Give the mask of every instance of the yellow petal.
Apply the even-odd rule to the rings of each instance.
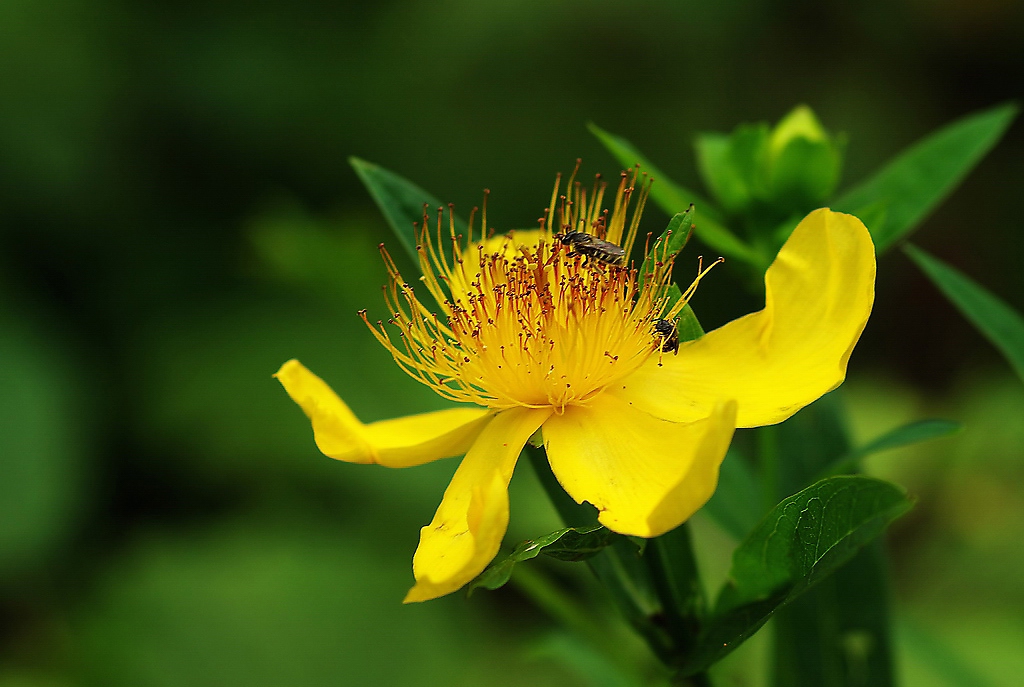
[[[779,423],[844,381],[848,359],[867,322],[874,301],[875,255],[872,241],[864,225],[853,216],[819,208],[800,222],[765,274],[766,304],[764,310],[739,318],[693,342],[681,345],[677,355],[667,355],[649,360],[642,369],[608,390],[636,407],[664,419],[684,422],[706,417],[718,398],[737,399],[739,428]]]
[[[594,399],[589,406],[567,408],[565,414],[552,416],[545,424],[543,434],[551,468],[565,490],[578,502],[588,501],[600,510],[599,521],[611,530],[624,534],[646,537],[657,536],[681,524],[709,500],[717,484],[719,467],[730,443],[735,426],[736,403],[730,401],[713,405],[709,418],[691,423],[671,423],[633,409],[620,399],[604,394]]]
[[[405,598],[405,603],[429,600],[453,592],[466,584],[482,571],[497,553],[508,525],[509,507],[507,488],[518,456],[526,441],[551,413],[550,409],[513,408],[498,414],[483,430],[457,470],[430,525],[421,529],[420,541],[412,563],[416,582]]]
[[[353,463],[376,463],[390,467],[407,467],[465,453],[490,419],[490,412],[481,408],[458,408],[363,424],[325,382],[296,360],[290,360],[284,364],[275,376],[295,402],[300,406],[311,421],[317,446],[328,457]]]

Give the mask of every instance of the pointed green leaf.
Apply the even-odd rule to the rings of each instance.
[[[907,511],[911,504],[905,492],[893,484],[868,476],[832,476],[784,500],[770,511],[734,554],[730,578],[717,602],[716,612],[721,613],[770,597],[781,588],[786,588],[788,599],[793,597],[834,570],[865,544],[881,533],[890,522]]]
[[[708,202],[690,190],[682,187],[672,181],[625,139],[605,131],[592,123],[587,127],[623,166],[628,167],[638,164],[656,180],[651,189],[651,198],[668,214],[673,215],[691,204],[701,207],[702,220],[695,230],[698,237],[710,247],[720,252],[725,257],[737,259],[762,268],[768,264],[749,246],[721,224],[720,213]]]
[[[872,454],[921,442],[953,434],[961,430],[963,426],[956,422],[940,419],[928,419],[910,423],[895,429],[877,438],[866,445],[847,454],[830,465],[821,473],[820,479],[852,470],[864,458]]]
[[[679,315],[679,320],[677,323],[677,329],[680,343],[695,340],[703,336],[705,332],[699,322],[694,312],[690,306],[686,304]]]
[[[639,274],[639,283],[642,288],[648,275],[653,273],[658,262],[663,262],[677,255],[685,246],[694,228],[694,207],[692,203],[685,212],[675,214],[664,231],[655,242],[646,255]]]
[[[1022,380],[1024,380],[1024,318],[1000,299],[955,269],[913,245],[908,245],[903,249],[907,254],[970,322],[1001,352]]]
[[[677,329],[680,343],[695,340],[703,336],[705,332],[700,324],[698,319],[691,307],[688,304],[683,307],[678,316]],[[670,310],[682,296],[682,292],[677,284],[673,283],[669,288],[667,294],[667,302],[664,311],[666,312]]]
[[[912,504],[903,490],[887,482],[863,476],[838,476],[819,482],[784,500],[768,513],[735,552],[729,579],[719,595],[713,614],[705,626],[699,648],[684,670],[689,673],[698,672],[723,657],[755,632],[780,608],[835,571],[884,530],[886,526],[909,509]]]
[[[429,216],[443,205],[435,197],[404,178],[380,166],[355,157],[349,157],[350,163],[380,209],[394,232],[416,265],[420,264],[416,248],[418,241],[414,225],[423,221],[426,205]],[[455,219],[456,231],[464,234],[466,230],[466,223],[457,217]]]
[[[871,232],[879,253],[914,230],[924,217],[948,195],[1003,135],[1016,115],[1019,107],[1013,103],[1007,103],[960,119],[930,135],[904,151],[869,179],[847,192],[833,204],[833,208],[845,212],[854,212],[872,203],[885,202],[888,213],[886,223]]]
[[[509,581],[513,569],[517,563],[535,558],[542,553],[559,560],[568,561],[579,561],[588,559],[596,555],[619,539],[630,540],[599,525],[595,524],[581,527],[561,529],[536,539],[526,540],[516,545],[510,555],[491,565],[469,584],[466,593],[470,593],[477,588],[498,589]]]
[[[665,212],[673,214],[690,205],[698,205],[709,218],[720,221],[721,216],[711,203],[701,197],[695,192],[679,185],[669,179],[660,169],[656,167],[630,142],[626,139],[606,131],[593,123],[587,124],[589,130],[624,168],[628,169],[638,164],[651,176],[657,180],[651,191],[651,197],[663,208],[674,208]]]

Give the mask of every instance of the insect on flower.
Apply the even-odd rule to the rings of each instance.
[[[275,376],[310,419],[317,447],[330,458],[405,468],[447,457],[464,455],[430,524],[422,528],[412,565],[416,583],[404,600],[423,601],[451,593],[474,579],[497,554],[511,515],[507,488],[521,449],[539,428],[551,471],[574,501],[595,505],[600,523],[621,534],[655,538],[684,522],[710,499],[734,429],[778,423],[843,382],[849,357],[867,321],[874,298],[875,251],[868,232],[857,218],[823,209],[812,212],[796,227],[765,275],[766,306],[691,341],[680,342],[676,321],[708,266],[671,306],[673,254],[653,247],[649,271],[617,263],[604,270],[608,256],[624,263],[634,244],[649,185],[624,172],[609,210],[603,209],[604,183],[599,181],[589,193],[570,178],[569,189],[560,196],[560,177],[538,228],[495,236],[485,220],[460,235],[453,220],[421,224],[418,239],[420,279],[406,280],[385,249],[381,251],[390,279],[383,293],[388,320],[373,322],[364,310],[359,313],[373,335],[407,374],[453,403],[448,409],[365,424],[325,382],[295,360],[287,361]],[[570,232],[556,236],[551,228],[593,228],[594,234]],[[596,264],[567,254],[568,245]]]
[[[662,337],[661,352],[673,352],[678,354],[679,344],[679,336],[677,324],[673,320],[665,319],[659,319],[654,322],[653,328],[656,334]]]
[[[613,265],[622,265],[626,258],[626,252],[621,246],[599,238],[591,234],[580,231],[569,231],[552,236],[563,244],[571,248],[569,255],[579,254],[591,259]]]

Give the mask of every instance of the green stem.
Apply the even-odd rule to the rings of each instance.
[[[511,580],[513,585],[536,605],[565,627],[590,643],[616,663],[632,673],[636,667],[631,657],[621,650],[621,645],[615,642],[610,634],[570,597],[566,594],[543,573],[533,567],[523,565],[517,566]]]

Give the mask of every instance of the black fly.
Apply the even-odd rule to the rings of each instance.
[[[571,249],[570,255],[574,253],[582,255],[588,258],[613,265],[622,265],[625,261],[626,255],[624,249],[618,245],[598,238],[585,232],[574,231],[554,236]]]
[[[672,321],[667,319],[659,319],[654,322],[654,332],[662,338],[662,344],[661,348],[662,352],[670,352],[678,353],[679,343],[678,329],[676,324]]]

